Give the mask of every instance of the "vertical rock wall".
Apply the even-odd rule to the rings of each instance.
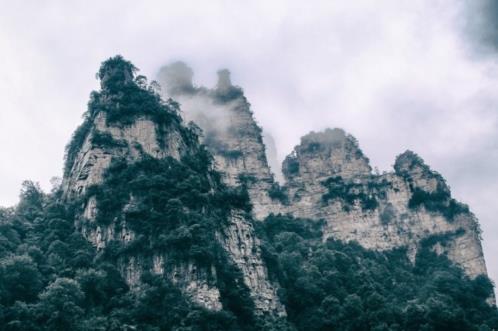
[[[307,135],[284,162],[284,173],[286,177],[290,203],[286,210],[295,216],[325,220],[324,239],[331,237],[345,241],[356,241],[365,248],[379,250],[387,250],[402,246],[407,247],[409,256],[413,259],[422,240],[437,235],[444,235],[448,237],[444,246],[438,246],[438,252],[446,253],[451,260],[462,266],[468,275],[473,277],[487,272],[481,246],[477,220],[465,207],[455,202],[463,210],[450,217],[446,213],[450,208],[450,191],[443,178],[437,173],[433,171],[413,152],[405,152],[397,158],[395,166],[396,172],[379,175],[372,174],[368,161],[359,148],[355,139],[342,131],[336,129]],[[446,198],[441,200],[441,210],[430,210],[423,205],[411,206],[415,191],[442,195]]]
[[[263,219],[271,212],[278,212],[281,207],[269,197],[268,191],[275,182],[267,161],[260,128],[255,121],[249,105],[241,89],[232,85],[228,70],[219,71],[219,79],[215,89],[196,88],[192,84],[192,71],[182,63],[177,63],[162,69],[159,79],[164,88],[165,97],[172,97],[180,103],[185,119],[196,123],[202,130],[201,140],[214,156],[216,170],[222,173],[224,182],[231,186],[245,185],[253,205],[253,216],[257,219]],[[267,270],[261,257],[260,245],[250,221],[250,217],[239,212],[234,212],[229,224],[220,236],[225,248],[244,276],[244,281],[250,290],[258,313],[268,313],[285,316],[285,310],[276,293],[277,285],[269,281]]]
[[[262,220],[271,213],[289,213],[297,217],[325,220],[324,239],[331,237],[346,241],[356,241],[367,249],[386,250],[402,246],[407,247],[410,259],[414,259],[422,240],[438,235],[448,237],[444,244],[434,248],[464,268],[468,275],[487,274],[481,246],[478,222],[468,210],[448,218],[444,210],[450,210],[449,200],[443,202],[443,211],[428,210],[423,204],[415,207],[409,205],[416,191],[445,194],[450,198],[450,191],[443,178],[424,164],[420,158],[411,152],[404,153],[397,158],[394,172],[381,175],[373,175],[368,158],[364,156],[355,138],[339,129],[328,129],[322,132],[313,132],[301,138],[301,142],[284,161],[282,169],[286,183],[283,192],[287,193],[288,203],[271,198],[269,192],[276,184],[267,162],[261,131],[255,121],[241,89],[232,85],[227,71],[220,71],[218,85],[212,90],[194,87],[192,83],[192,71],[184,66],[174,80],[168,78],[171,73],[160,76],[167,93],[182,103],[186,118],[195,121],[205,133],[203,140],[215,157],[217,169],[225,173],[225,182],[231,185],[246,184],[253,206],[253,214],[256,219]],[[346,195],[348,202],[336,195]],[[339,189],[339,193],[334,191],[334,185]]]
[[[145,117],[136,119],[130,126],[115,126],[107,125],[105,114],[100,112],[95,118],[89,132],[76,156],[75,161],[68,176],[64,177],[63,188],[65,199],[76,199],[85,195],[88,188],[102,182],[104,173],[111,163],[112,157],[123,157],[132,162],[138,159],[143,153],[156,158],[163,158],[169,156],[179,160],[182,156],[192,152],[192,146],[182,138],[177,126],[173,125],[169,127],[162,128],[163,136],[157,137],[157,124],[151,119]],[[207,308],[217,310],[221,309],[220,294],[216,286],[216,275],[213,271],[198,267],[192,262],[170,265],[164,263],[167,258],[167,253],[158,252],[152,256],[139,255],[127,256],[118,260],[118,267],[128,284],[133,287],[138,285],[143,272],[148,271],[167,276],[171,280],[176,283],[197,303]],[[132,241],[137,235],[129,228],[124,220],[118,219],[108,225],[96,224],[97,204],[95,196],[87,199],[78,223],[84,236],[99,250],[104,249],[110,241],[117,241],[126,244]],[[108,135],[116,142],[120,142],[116,146],[104,147],[94,144],[92,138],[103,133]],[[130,201],[124,209],[133,208],[134,200],[130,196]],[[159,139],[163,139],[163,143],[159,144]]]

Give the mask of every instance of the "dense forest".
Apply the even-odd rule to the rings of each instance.
[[[50,193],[43,192],[37,184],[30,181],[23,182],[18,205],[11,208],[0,208],[0,330],[155,330],[197,331],[232,330],[237,331],[278,330],[417,331],[476,330],[498,330],[498,310],[487,302],[493,295],[493,284],[485,275],[471,279],[445,256],[434,253],[432,247],[462,233],[457,232],[425,238],[413,262],[409,260],[404,248],[382,252],[369,251],[354,242],[346,243],[330,238],[323,242],[323,222],[272,214],[263,221],[252,221],[271,280],[278,288],[278,295],[287,312],[286,318],[259,315],[240,271],[227,255],[215,234],[224,227],[230,210],[242,211],[250,221],[251,204],[244,184],[236,188],[225,186],[211,165],[212,157],[202,145],[180,160],[167,157],[159,159],[144,155],[132,162],[122,157],[115,157],[105,173],[101,184],[90,187],[82,197],[65,199],[59,184]],[[67,150],[65,174],[70,171],[77,152],[91,128],[91,121],[99,111],[107,112],[110,123],[127,126],[139,114],[146,114],[158,122],[182,124],[173,101],[163,102],[141,76],[133,77],[136,67],[119,57],[105,61],[98,75],[104,86],[103,91],[93,93],[83,125],[77,130]],[[130,287],[117,267],[117,258],[131,254],[146,255],[157,249],[166,250],[176,260],[194,260],[200,265],[215,265],[217,272],[216,284],[220,291],[223,309],[214,311],[201,307],[166,277],[147,272],[143,273],[138,286]],[[96,224],[104,225],[122,217],[137,235],[131,243],[111,242],[98,251],[81,233],[81,219],[77,222],[82,203],[91,196],[97,197]],[[124,143],[102,133],[95,133],[92,144],[120,149]],[[327,183],[332,193],[346,199],[363,199],[333,188],[342,184],[337,178]],[[131,195],[140,197],[133,209],[122,213]],[[188,139],[196,139],[186,127],[182,132]],[[272,193],[278,199],[284,197],[277,186]],[[422,196],[413,204],[419,204],[434,197]],[[371,208],[372,202],[365,198],[363,208]]]

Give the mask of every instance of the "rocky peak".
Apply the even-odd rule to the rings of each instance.
[[[301,143],[295,147],[293,152],[283,161],[283,172],[288,182],[299,181],[312,181],[321,179],[332,176],[339,176],[345,179],[351,179],[355,177],[367,176],[371,173],[371,169],[368,158],[365,157],[359,147],[356,139],[352,136],[346,133],[341,129],[326,129],[325,131],[319,132],[312,132],[301,138]]]
[[[441,175],[430,168],[419,155],[409,150],[397,156],[394,166],[395,173],[409,181],[412,189],[416,188],[430,193],[438,191],[447,195],[451,194],[449,188],[444,179]]]
[[[192,69],[183,62],[179,61],[173,63],[170,65],[164,66],[161,68],[158,76],[160,80],[160,83],[163,87],[168,96],[174,97],[183,94],[190,94],[196,92],[192,82],[193,74]]]
[[[424,163],[423,159],[413,152],[407,151],[397,157],[394,167],[394,172],[380,175],[372,174],[368,161],[359,148],[356,139],[339,129],[328,129],[322,132],[313,132],[303,137],[300,143],[283,163],[283,171],[287,181],[285,189],[291,202],[281,210],[295,216],[304,218],[323,219],[326,223],[323,234],[325,239],[330,237],[344,241],[355,241],[366,248],[378,250],[388,250],[399,247],[407,248],[409,258],[413,260],[419,248],[429,241],[438,242],[437,238],[448,238],[444,245],[444,250],[435,244],[434,248],[438,253],[445,254],[454,262],[463,267],[467,274],[472,277],[486,273],[486,269],[479,237],[479,227],[475,218],[468,208],[451,197],[451,193],[443,177]]]
[[[231,72],[227,69],[222,69],[217,72],[218,76],[218,81],[216,87],[217,90],[221,91],[225,91],[229,89],[233,86],[231,82],[230,73]]]
[[[73,135],[72,139],[66,147],[64,179],[63,183],[64,197],[69,198],[84,194],[88,186],[99,184],[105,171],[109,166],[113,158],[125,158],[131,162],[145,155],[158,158],[171,157],[178,159],[196,149],[196,134],[183,126],[175,105],[167,103],[160,102],[160,98],[152,88],[143,85],[143,76],[135,77],[136,67],[120,56],[115,56],[103,62],[96,76],[100,79],[101,90],[92,92],[90,101],[83,122]]]
[[[396,172],[400,174],[409,172],[415,167],[421,167],[426,168],[424,161],[419,155],[414,152],[410,150],[406,150],[405,152],[397,156],[395,161],[394,168]]]
[[[267,161],[262,135],[262,129],[258,126],[242,89],[232,84],[230,77],[230,72],[226,69],[218,70],[218,81],[215,88],[195,87],[193,91],[188,89],[176,89],[175,99],[181,104],[183,115],[187,120],[193,121],[202,129],[201,140],[214,156],[216,169],[221,172],[225,183],[234,186],[244,185],[248,190],[254,205],[253,212],[257,219],[263,219],[270,211],[276,211],[274,203],[267,193],[275,182]],[[178,66],[174,64],[166,67],[159,73],[158,80],[167,84],[175,79],[169,76],[178,72],[167,68]],[[181,72],[185,72],[184,66],[180,66]]]
[[[97,75],[100,80],[100,83],[102,90],[110,90],[112,91],[127,84],[133,83],[134,76],[137,69],[131,62],[125,60],[122,56],[118,55],[109,59],[103,63]]]
[[[256,308],[256,314],[285,315],[285,311],[276,294],[277,287],[269,281],[258,240],[251,225],[250,204],[240,190],[229,191],[220,181],[210,162],[211,156],[201,147],[194,131],[183,124],[176,101],[163,102],[151,86],[147,86],[145,76],[134,77],[135,67],[119,56],[104,62],[98,76],[104,80],[101,91],[93,92],[84,123],[77,130],[68,146],[66,159],[67,169],[63,186],[65,199],[82,205],[76,219],[77,226],[85,237],[100,251],[114,244],[124,247],[145,245],[151,249],[130,250],[120,255],[116,263],[129,285],[136,288],[140,283],[141,275],[151,272],[168,278],[196,303],[210,310],[222,310],[224,296],[218,282],[234,281],[240,288],[247,288],[250,297]],[[211,239],[201,243],[197,239],[195,244],[202,248],[217,246],[221,249],[207,249],[211,259],[200,261],[197,255],[199,250],[194,248],[183,251],[174,245],[167,246],[167,239],[181,234]],[[191,71],[183,64],[179,63],[164,71],[177,75],[168,80],[179,97],[191,87]],[[240,279],[232,279],[220,274],[220,258],[224,264],[241,271]],[[237,141],[226,141],[228,148],[223,155],[228,159],[241,159],[240,152],[234,152]],[[227,201],[220,207],[215,202],[224,194],[235,196],[245,203],[236,205]],[[219,140],[228,135],[228,128],[216,127]],[[242,99],[228,108],[218,109],[230,112],[244,104]],[[187,187],[191,190],[188,195],[178,196]],[[167,199],[168,190],[172,190],[176,193]],[[204,98],[193,101],[206,105]],[[250,124],[242,129],[258,129]],[[111,190],[117,190],[111,197],[106,196]],[[160,191],[152,193],[151,189],[160,187]],[[207,98],[197,90],[196,96]],[[158,222],[163,225],[151,230]],[[254,151],[244,146],[240,150]],[[153,194],[161,199],[150,199]],[[112,216],[108,214],[108,209],[113,209]],[[120,180],[113,180],[111,176],[117,176]],[[164,221],[173,215],[174,220]],[[205,200],[206,194],[213,197]]]

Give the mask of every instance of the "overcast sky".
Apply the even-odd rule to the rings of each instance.
[[[120,53],[141,69],[141,73],[153,79],[161,65],[182,59],[195,70],[195,83],[213,87],[218,69],[225,67],[231,69],[233,82],[244,88],[259,124],[275,138],[280,160],[286,156],[304,133],[329,127],[341,127],[355,136],[374,167],[390,171],[396,155],[407,149],[414,150],[447,179],[456,197],[469,205],[480,220],[484,233],[485,256],[492,279],[498,281],[498,200],[498,10],[497,0],[442,0],[270,1],[86,1],[1,1],[0,24],[0,62],[3,68],[0,83],[0,205],[8,206],[16,203],[21,182],[26,179],[37,181],[48,191],[51,176],[61,176],[64,148],[85,110],[90,91],[97,88],[95,74],[101,61]]]

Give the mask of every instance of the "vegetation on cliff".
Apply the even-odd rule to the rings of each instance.
[[[212,169],[212,155],[194,141],[191,149],[179,160],[169,157],[159,159],[143,154],[130,159],[120,154],[115,156],[104,174],[102,182],[87,189],[84,195],[70,200],[63,198],[59,186],[47,195],[35,184],[28,181],[23,184],[20,202],[15,208],[0,208],[0,331],[23,330],[93,330],[258,331],[401,330],[416,331],[470,330],[480,331],[498,329],[498,312],[485,301],[492,295],[493,285],[485,275],[470,279],[444,256],[435,254],[431,248],[463,233],[457,232],[430,237],[422,242],[414,264],[410,261],[402,248],[386,252],[369,251],[354,243],[345,243],[331,239],[323,241],[323,222],[272,214],[263,222],[254,222],[258,242],[261,246],[264,261],[288,314],[286,322],[273,316],[261,316],[256,310],[242,272],[232,260],[219,237],[233,211],[244,213],[250,219],[251,206],[245,186],[256,179],[248,174],[239,176],[240,188],[230,188],[221,183],[221,175]],[[94,129],[93,121],[98,114],[104,113],[108,125],[118,127],[131,125],[140,116],[150,117],[157,125],[159,143],[166,127],[174,127],[188,140],[195,141],[196,133],[182,125],[176,102],[162,102],[153,85],[147,85],[144,77],[135,75],[137,69],[129,62],[118,56],[105,61],[98,73],[102,89],[93,93],[83,123],[76,131],[66,150],[65,174],[69,175],[78,152],[91,132],[93,147],[106,149],[127,148],[126,143]],[[145,268],[136,287],[129,288],[117,261],[137,256],[145,265],[157,251],[167,256],[167,263],[194,261],[197,267],[216,270],[214,282],[220,293],[221,310],[213,311],[200,306],[166,275],[150,272],[151,268]],[[341,199],[349,206],[357,202],[367,211],[378,207],[377,198],[361,194],[358,184],[346,182],[340,177],[332,177],[323,184],[329,189],[322,201]],[[118,228],[124,224],[135,234],[126,240],[110,240],[98,251],[82,234],[82,230],[112,224]],[[438,202],[438,197],[415,194],[411,208]],[[287,191],[275,184],[269,191],[270,197],[288,203]],[[84,219],[82,211],[92,198],[96,200],[96,215],[91,221]],[[220,95],[220,103],[236,97],[236,89]],[[288,159],[288,173],[299,173],[299,165]],[[382,212],[385,223],[389,223],[393,213],[387,206]],[[320,144],[313,144],[312,150],[322,148]]]
[[[271,274],[281,286],[280,297],[286,307],[289,320],[300,330],[402,330],[406,331],[425,330],[441,331],[450,330],[489,330],[498,328],[498,311],[486,303],[486,299],[493,294],[493,286],[487,277],[479,276],[472,280],[444,256],[435,254],[431,248],[436,243],[443,242],[460,233],[450,233],[431,238],[423,242],[414,264],[408,260],[406,252],[402,249],[385,252],[376,252],[365,249],[354,243],[345,243],[331,239],[323,243],[320,222],[279,215],[270,215],[265,221],[257,223],[259,235],[263,241],[264,256]]]
[[[144,76],[134,76],[137,70],[135,66],[118,55],[103,62],[97,74],[101,84],[101,90],[91,92],[88,110],[83,114],[83,122],[75,131],[70,142],[66,147],[65,158],[64,174],[68,175],[74,163],[76,155],[81,148],[92,128],[95,117],[101,113],[105,115],[107,125],[120,127],[132,124],[139,117],[143,116],[151,118],[156,124],[157,135],[159,145],[163,144],[162,138],[166,127],[171,124],[179,124],[181,120],[177,103],[171,100],[163,101],[157,91],[155,81],[148,85]],[[190,130],[179,127],[181,132],[188,136]]]
[[[59,203],[60,191],[47,195],[41,192],[37,186],[30,182],[25,182],[21,196],[21,203],[14,209],[0,209],[0,330],[179,330],[239,330],[236,319],[230,311],[212,312],[192,303],[180,290],[165,278],[145,273],[139,288],[130,290],[115,265],[108,260],[103,252],[97,252],[74,226],[73,207]],[[239,288],[237,284],[227,283],[228,291],[234,292]],[[228,265],[225,271],[231,273]],[[229,274],[225,279],[231,279]]]
[[[320,241],[322,223],[284,216],[271,216],[264,222],[255,224],[263,245],[264,257],[273,278],[281,283],[280,296],[287,309],[289,321],[299,330],[489,330],[498,328],[498,315],[495,309],[485,302],[492,292],[492,285],[486,277],[480,276],[472,280],[443,256],[438,256],[430,250],[432,244],[449,239],[442,236],[428,240],[418,254],[415,265],[408,261],[402,250],[383,253],[368,251],[353,243],[347,244],[332,240]],[[21,193],[21,201],[15,209],[0,209],[0,330],[238,330],[240,326],[231,311],[212,312],[195,305],[165,278],[149,274],[144,275],[139,289],[130,290],[115,266],[85,240],[74,226],[72,208],[58,203],[58,191],[46,196],[34,183],[26,182]],[[234,282],[223,285],[233,298],[241,297]],[[227,266],[221,272],[238,274],[232,267]],[[247,303],[238,309],[250,308],[251,304]],[[263,330],[272,330],[272,325],[266,325]]]

